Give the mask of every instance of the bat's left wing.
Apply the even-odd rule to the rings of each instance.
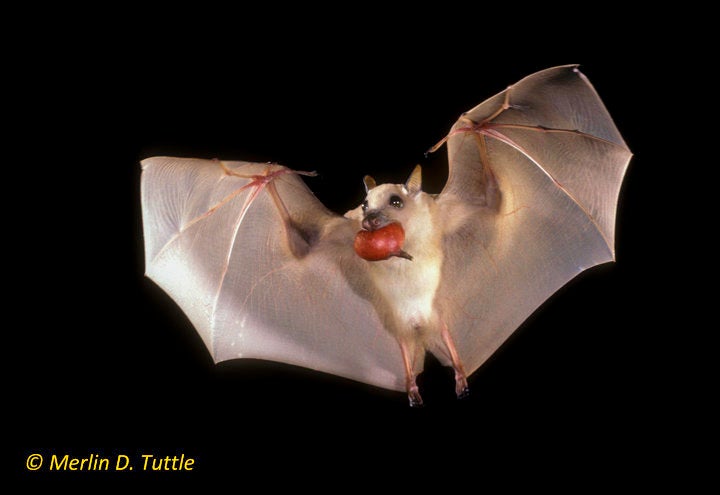
[[[588,79],[574,66],[562,66],[544,70],[531,75],[465,113],[455,124],[447,138],[450,171],[448,181],[437,200],[451,217],[464,219],[461,227],[446,237],[443,276],[438,298],[445,320],[453,333],[459,353],[469,374],[478,368],[530,314],[565,283],[592,266],[614,260],[615,217],[619,192],[631,154],[608,112]]]
[[[171,295],[193,323],[216,362],[238,358],[258,358],[279,361],[327,372],[390,389],[403,390],[404,374],[395,342],[383,328],[373,307],[360,263],[352,245],[358,225],[353,221],[329,212],[307,187],[297,173],[278,165],[160,157],[144,159],[141,187],[147,275]]]

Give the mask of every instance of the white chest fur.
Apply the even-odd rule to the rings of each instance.
[[[371,269],[376,288],[381,295],[396,324],[393,330],[400,333],[425,330],[434,322],[434,300],[440,280],[441,260],[438,256],[429,257],[421,255],[415,255],[412,261],[400,258],[396,258],[372,264]]]
[[[440,223],[437,217],[437,207],[433,197],[419,190],[420,186],[419,168],[416,168],[408,182],[409,186],[386,184],[375,186],[373,180],[364,205],[348,213],[346,217],[362,222],[365,214],[369,211],[375,214],[382,213],[388,220],[400,223],[404,231],[404,243],[402,248],[413,260],[397,257],[375,262],[368,262],[368,269],[376,292],[380,297],[378,311],[385,320],[389,331],[396,334],[411,333],[419,336],[439,327],[434,301],[439,286],[443,252],[441,242]]]

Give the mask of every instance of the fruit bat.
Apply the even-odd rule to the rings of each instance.
[[[454,370],[457,397],[468,394],[467,376],[475,371],[539,305],[573,277],[595,265],[614,260],[614,234],[617,199],[631,154],[591,83],[575,66],[561,66],[534,73],[460,116],[447,135],[431,151],[448,146],[449,174],[443,190],[435,195],[423,192],[420,166],[416,167],[404,184],[378,184],[370,177],[363,178],[367,197],[361,205],[342,216],[329,211],[310,191],[301,176],[311,174],[272,164],[163,157],[142,160],[141,194],[147,275],[163,288],[190,318],[216,362],[239,358],[256,358],[279,361],[331,373],[384,388],[407,391],[411,406],[423,405],[416,379],[428,351]]]

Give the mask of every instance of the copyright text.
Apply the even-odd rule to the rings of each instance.
[[[45,454],[34,453],[27,456],[25,466],[28,471],[131,471],[135,470],[144,471],[192,471],[195,467],[195,459],[184,454],[169,456],[160,456],[153,454],[143,454],[135,455],[119,454],[108,457],[93,453],[86,456],[79,457],[66,454]]]

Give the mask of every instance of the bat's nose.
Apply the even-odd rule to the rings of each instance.
[[[374,231],[379,229],[387,225],[388,221],[387,217],[378,211],[367,213],[362,222],[363,229],[370,231]]]

